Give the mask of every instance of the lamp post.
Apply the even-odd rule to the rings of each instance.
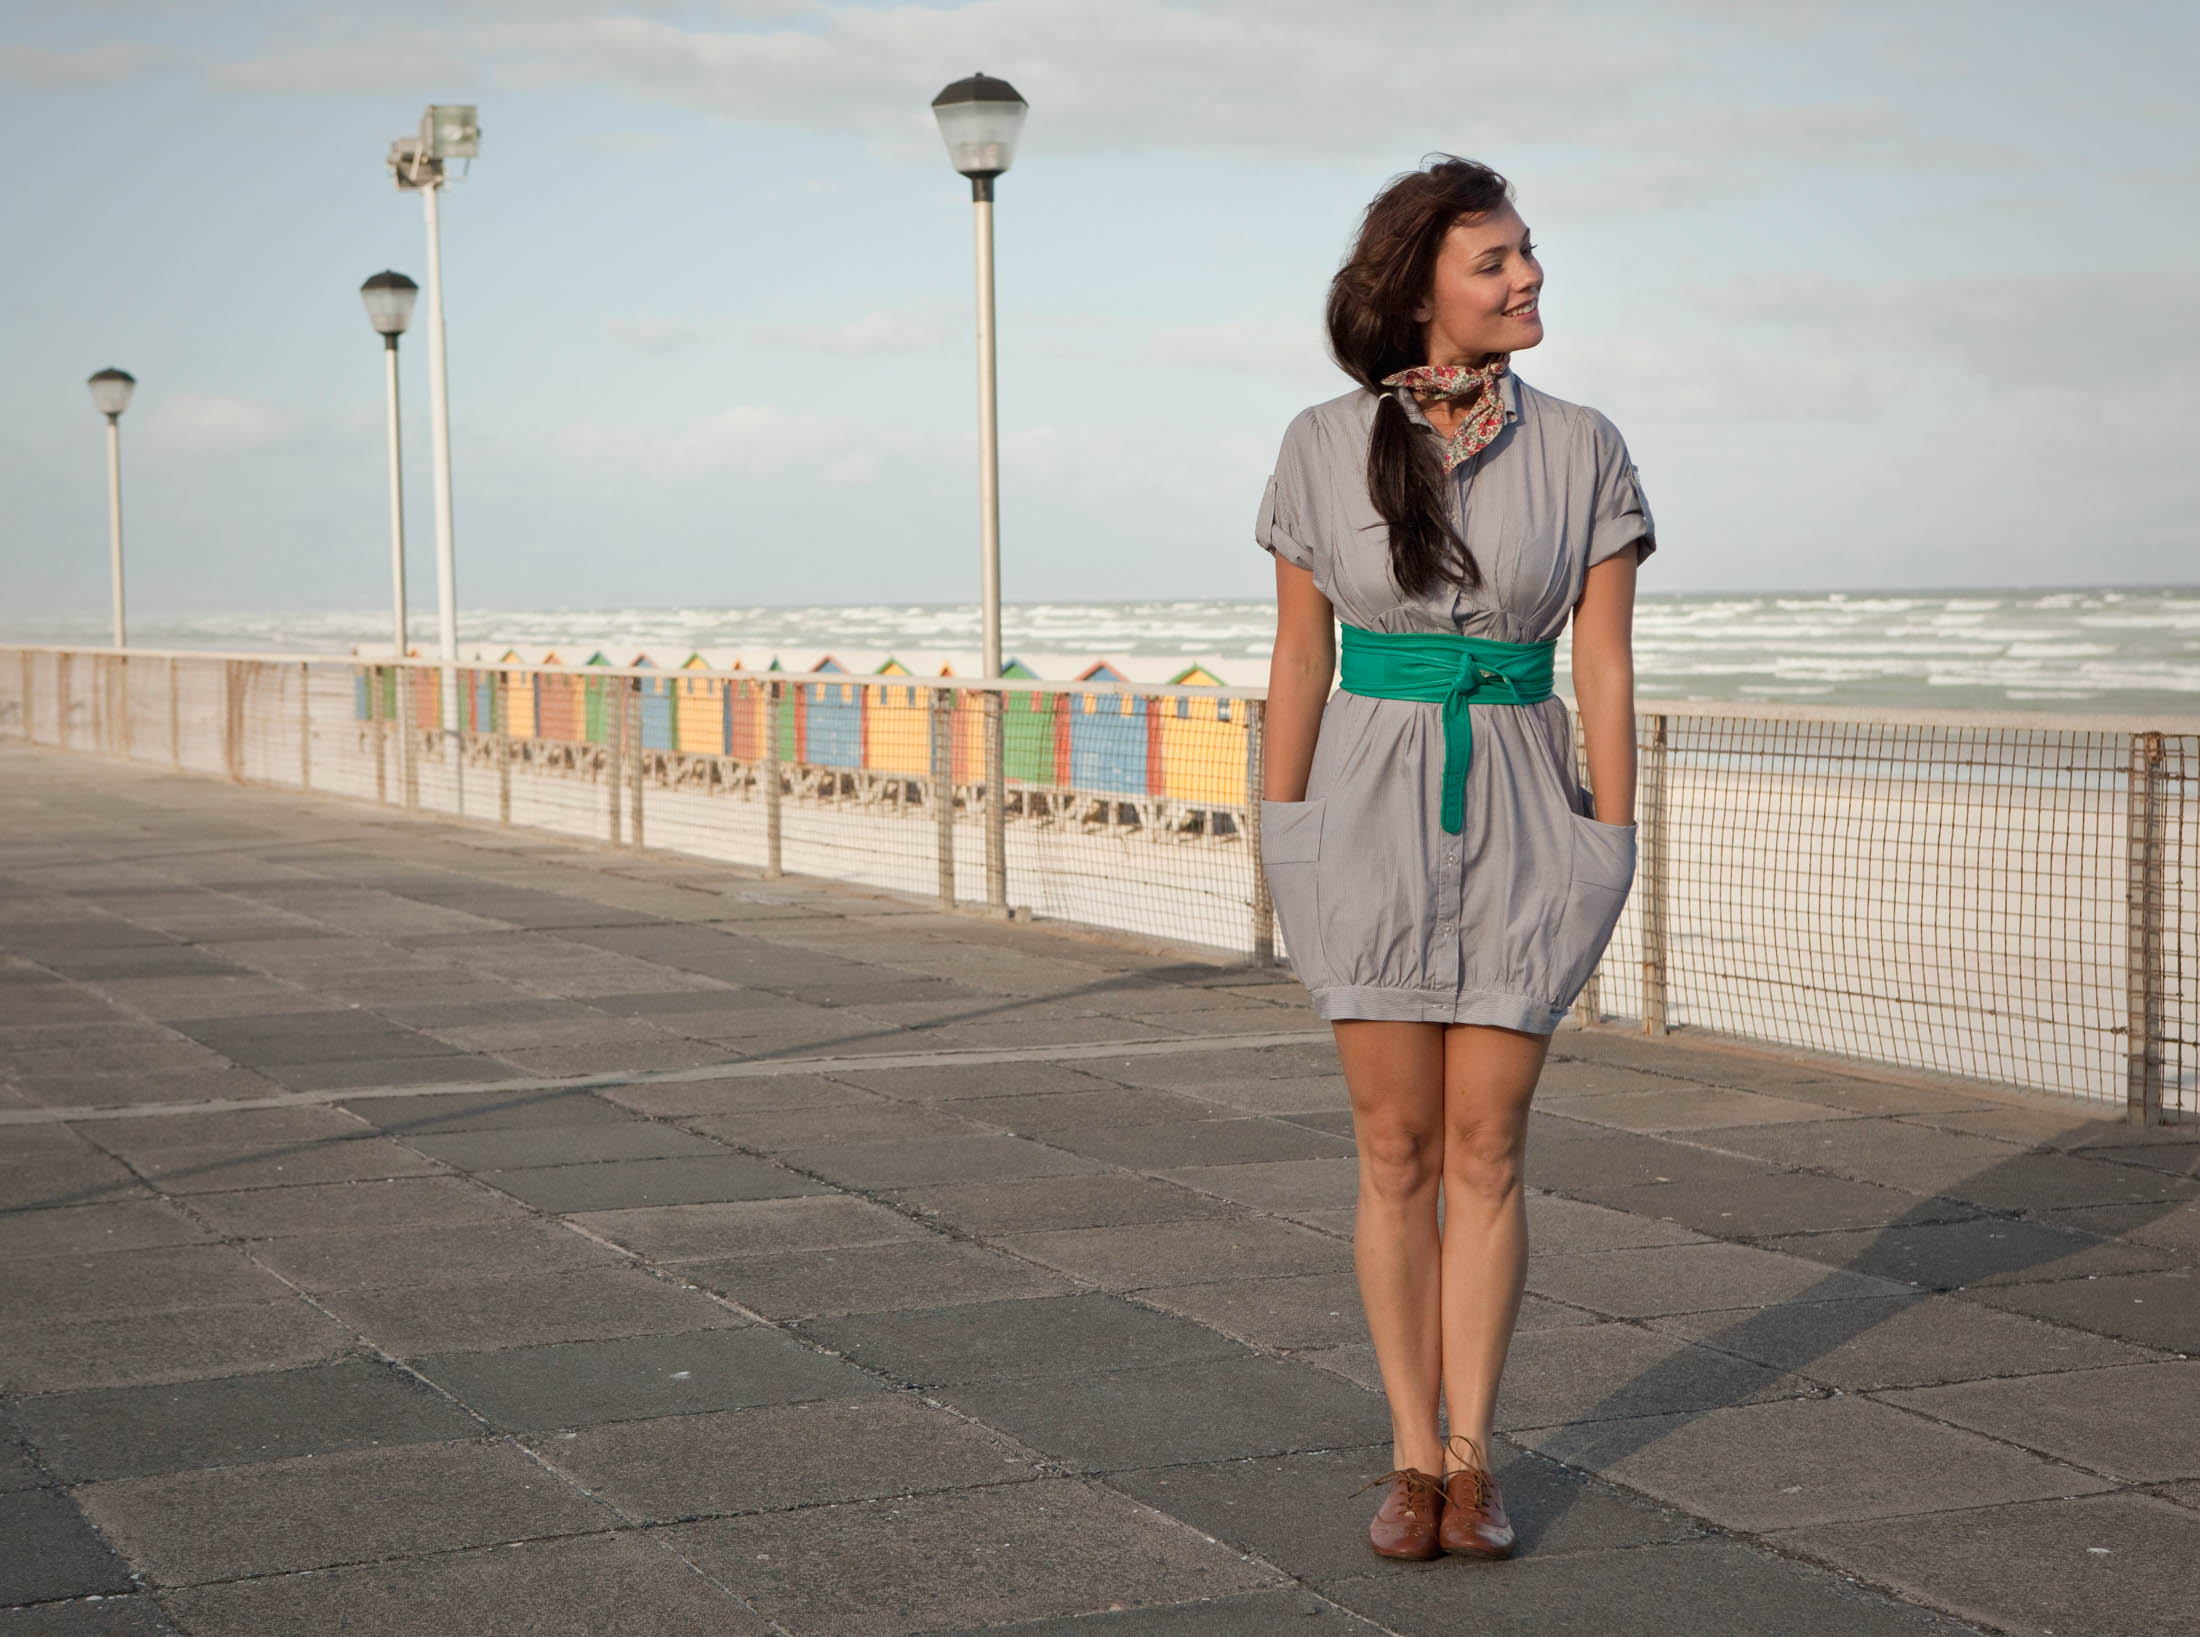
[[[126,646],[120,470],[119,419],[128,406],[136,383],[134,377],[118,368],[106,368],[89,377],[87,383],[96,409],[106,417],[108,428],[108,487],[109,491],[113,642],[118,651]]]
[[[404,274],[386,270],[367,279],[359,290],[372,327],[383,338],[385,355],[387,443],[394,640],[396,656],[402,662],[408,651],[398,351],[400,337],[408,326],[418,293],[418,285]]]
[[[994,179],[1008,170],[1029,106],[1008,82],[979,73],[946,86],[931,105],[954,169],[971,180],[975,232],[981,573],[984,675],[998,680],[1002,670],[1000,617],[998,451],[993,222]],[[997,689],[985,694],[987,770],[986,813],[987,903],[1006,909],[1002,696]]]
[[[455,561],[438,200],[447,179],[447,161],[478,156],[480,132],[473,105],[431,105],[422,117],[419,134],[394,141],[387,161],[400,191],[419,191],[423,197],[428,249],[428,335],[432,448],[436,508],[439,650],[442,672],[442,713],[455,805],[464,811],[461,762],[463,744],[457,664]]]

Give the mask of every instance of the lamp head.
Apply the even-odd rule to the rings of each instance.
[[[996,177],[1009,168],[1029,106],[1008,82],[980,73],[950,84],[935,97],[932,107],[955,170],[975,180]]]
[[[385,336],[395,336],[403,333],[408,326],[418,293],[418,285],[407,276],[392,270],[386,270],[370,277],[359,289],[373,330]]]
[[[106,368],[90,376],[87,382],[96,410],[113,420],[127,409],[136,383],[135,378],[126,372],[113,368]]]

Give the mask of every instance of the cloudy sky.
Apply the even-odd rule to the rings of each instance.
[[[1005,594],[1011,599],[1264,595],[1272,582],[1249,526],[1283,424],[1346,385],[1320,347],[1319,303],[1360,207],[1386,177],[1443,148],[1504,169],[1545,251],[1547,342],[1515,363],[1540,388],[1605,409],[1628,436],[1661,522],[1654,585],[1671,590],[2194,582],[2200,573],[2191,445],[2200,399],[2200,124],[2190,86],[2200,15],[2190,4],[1683,0],[1470,7],[1419,0],[637,1],[14,0],[0,12],[0,127],[10,143],[8,295],[0,313],[0,547],[14,615],[105,605],[103,442],[82,378],[112,363],[142,381],[124,425],[133,605],[144,611],[377,606],[386,586],[380,355],[354,292],[385,265],[425,277],[419,200],[394,193],[381,159],[430,100],[479,103],[484,152],[443,208],[462,599],[475,606],[703,605],[972,597],[977,588],[968,187],[948,168],[926,105],[942,83],[977,69],[1011,78],[1034,109],[999,206]],[[425,348],[405,348],[415,597],[432,587]]]

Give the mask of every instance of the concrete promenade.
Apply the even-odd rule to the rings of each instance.
[[[8,746],[0,770],[0,1634],[360,1634],[364,1637],[885,1637],[895,1633],[1211,1637],[1346,1633],[1872,1637],[1973,1631],[2091,1637],[2192,1632],[2200,1535],[2200,1131],[2143,1133],[2048,1099],[1904,1083],[1675,1041],[1567,1031],[1539,1094],[1529,1157],[1530,1287],[1503,1389],[1496,1456],[1522,1546],[1512,1563],[1386,1564],[1363,1544],[1388,1435],[1351,1278],[1352,1142],[1333,1050],[1289,974],[1205,966],[1133,946],[686,860],[392,814]]]

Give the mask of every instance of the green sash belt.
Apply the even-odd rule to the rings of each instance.
[[[1344,690],[1365,696],[1440,703],[1445,753],[1440,824],[1447,834],[1462,830],[1465,782],[1474,749],[1470,703],[1528,706],[1552,697],[1555,642],[1512,643],[1445,633],[1384,633],[1342,623],[1341,684]]]

